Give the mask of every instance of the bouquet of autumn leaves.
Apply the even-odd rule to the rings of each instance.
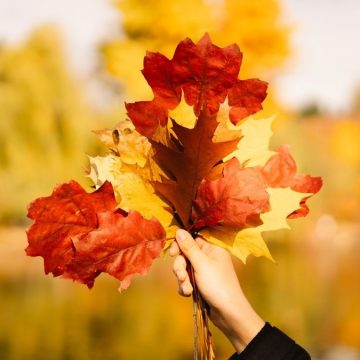
[[[287,220],[308,214],[307,199],[320,190],[322,183],[321,178],[298,174],[295,162],[287,145],[274,150],[268,149],[273,118],[255,120],[251,115],[262,109],[262,101],[266,98],[267,84],[259,79],[242,80],[238,78],[243,53],[236,44],[219,49],[206,34],[197,44],[188,39],[179,43],[171,60],[161,54],[148,52],[145,56],[143,74],[154,94],[153,100],[126,103],[128,118],[113,129],[96,132],[109,150],[107,156],[90,158],[90,177],[97,189],[89,193],[74,180],[56,187],[51,196],[39,198],[30,205],[28,215],[34,222],[27,232],[29,245],[26,250],[27,255],[44,257],[45,272],[72,279],[92,287],[97,276],[103,271],[120,280],[120,290],[128,288],[134,274],[147,272],[152,263],[173,240],[176,228],[183,228],[212,243],[225,248],[244,262],[249,254],[273,259],[262,237],[263,232],[289,227]]]

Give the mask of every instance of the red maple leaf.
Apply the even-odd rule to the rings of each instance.
[[[204,179],[200,184],[194,204],[194,209],[193,216],[195,228],[200,228],[206,226],[226,225],[234,227],[243,228],[247,226],[256,226],[261,224],[260,214],[270,209],[269,196],[266,191],[267,185],[259,167],[251,167],[247,168],[241,167],[238,159],[233,158],[224,165],[222,178],[211,180]]]
[[[212,114],[217,112],[221,103],[229,96],[229,104],[232,108],[230,114],[231,119],[235,124],[247,116],[260,110],[262,102],[266,96],[267,84],[257,79],[239,80],[238,76],[242,59],[242,54],[238,46],[234,44],[221,49],[212,43],[210,38],[207,34],[196,44],[188,38],[179,43],[171,60],[161,54],[148,52],[144,61],[143,74],[154,93],[154,99],[150,101],[143,101],[126,104],[128,115],[139,132],[145,136],[150,137],[155,133],[158,127],[166,125],[168,118],[168,111],[175,108],[180,103],[182,91],[188,105],[193,106],[195,115],[199,116],[202,109],[206,108],[208,113]]]
[[[255,113],[262,109],[262,102],[266,95],[267,87],[267,83],[257,79],[249,79],[247,80],[237,80],[233,87],[232,87],[229,92],[230,120],[235,124],[246,117]]]
[[[205,111],[200,114],[194,129],[188,129],[173,122],[173,129],[178,139],[173,139],[174,147],[168,147],[162,144],[153,142],[152,145],[156,152],[154,157],[158,164],[169,174],[170,179],[163,178],[161,182],[155,182],[154,184],[156,191],[166,198],[174,207],[184,227],[188,229],[191,214],[191,210],[199,185],[204,178],[208,175],[215,165],[222,161],[224,157],[236,149],[239,138],[225,142],[218,142],[214,143],[212,139],[217,126],[216,115],[209,115]]]
[[[121,290],[129,285],[131,277],[136,273],[145,273],[149,268],[153,259],[159,256],[165,242],[165,231],[159,222],[155,219],[149,220],[145,219],[137,212],[127,213],[120,209],[116,209],[116,204],[112,184],[106,181],[99,189],[92,193],[87,193],[75,180],[56,187],[51,196],[37,199],[29,207],[28,215],[34,222],[27,232],[29,245],[25,252],[31,256],[42,256],[44,259],[45,273],[51,272],[55,277],[60,275],[84,283],[91,289],[96,277],[102,272],[106,272],[122,281]]]
[[[284,145],[275,150],[279,153],[270,158],[263,168],[263,173],[270,187],[291,187],[292,190],[302,193],[309,193],[316,194],[321,188],[323,183],[321,177],[313,177],[309,175],[297,174],[297,166],[290,152],[290,148],[288,145]],[[301,208],[297,210],[288,216],[290,218],[296,218],[308,215],[309,209],[306,202],[312,195],[303,198],[300,204]]]
[[[160,54],[148,53],[145,58],[143,73],[154,93],[154,99],[150,101],[141,101],[126,105],[129,116],[138,131],[147,137],[151,138],[158,128],[167,124],[169,110],[175,108],[180,102],[182,93],[187,104],[193,107],[197,119],[194,129],[188,129],[173,121],[173,131],[177,137],[173,137],[168,145],[164,145],[153,141],[152,146],[156,150],[155,159],[163,170],[168,174],[168,178],[154,184],[156,191],[167,199],[174,208],[181,222],[185,228],[189,228],[192,207],[199,184],[222,159],[236,149],[240,134],[234,134],[231,141],[217,142],[213,141],[215,131],[218,126],[217,115],[220,105],[228,97],[231,108],[231,120],[236,123],[245,117],[261,109],[261,103],[266,95],[267,84],[257,79],[239,80],[238,76],[243,55],[235,44],[221,49],[212,43],[210,37],[206,34],[196,45],[189,38],[179,43],[171,60]]]

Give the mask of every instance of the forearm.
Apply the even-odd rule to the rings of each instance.
[[[254,310],[244,296],[240,296],[235,301],[231,301],[219,309],[213,308],[211,310],[211,318],[215,325],[225,334],[232,344],[237,352],[241,352],[261,330],[265,323]]]

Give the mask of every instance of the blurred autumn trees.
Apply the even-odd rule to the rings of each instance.
[[[86,158],[84,153],[91,147],[90,131],[95,125],[95,117],[85,102],[81,89],[67,67],[60,35],[52,28],[46,27],[35,31],[24,44],[18,47],[4,46],[0,48],[0,175],[1,181],[0,204],[0,222],[21,220],[28,202],[33,198],[49,192],[57,182],[80,176],[83,172]]]
[[[120,80],[127,98],[141,99],[152,98],[152,94],[141,74],[143,56],[147,50],[160,52],[171,58],[178,41],[188,37],[195,41],[199,40],[205,32],[209,33],[214,43],[220,46],[224,46],[234,43],[238,43],[244,55],[240,78],[257,77],[269,81],[273,70],[278,68],[282,65],[289,54],[289,27],[283,24],[279,0],[268,0],[265,7],[262,0],[231,0],[217,1],[195,0],[151,0],[146,2],[139,0],[118,0],[114,3],[122,15],[122,24],[123,36],[118,40],[110,41],[102,47],[107,69]],[[274,100],[272,87],[264,106],[267,115],[273,114],[274,110],[280,109]]]

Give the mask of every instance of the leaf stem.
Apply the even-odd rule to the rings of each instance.
[[[209,328],[208,315],[208,311],[209,307],[205,300],[202,297],[196,284],[194,270],[190,262],[187,259],[187,269],[193,289],[193,310],[194,332],[194,360],[214,360],[214,350],[213,346],[212,335]]]

